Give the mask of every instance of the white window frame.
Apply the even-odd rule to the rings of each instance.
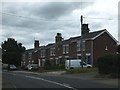
[[[50,49],[50,56],[55,56],[55,47],[54,47]]]
[[[82,50],[85,51],[85,42],[87,41],[83,40],[82,45]]]
[[[32,52],[31,52],[29,53],[28,54],[28,59],[32,59]]]
[[[68,54],[69,52],[69,44],[64,45],[62,46],[63,50],[63,54]]]
[[[59,65],[60,61],[59,63],[59,59],[56,59],[56,65]]]
[[[79,51],[81,50],[80,44],[80,41],[77,41],[77,49],[76,47],[77,51]]]
[[[45,50],[43,50],[45,49],[41,50],[41,57],[44,58],[45,56]]]

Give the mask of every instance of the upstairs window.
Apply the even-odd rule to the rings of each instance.
[[[77,51],[80,51],[80,47],[81,49],[80,45],[80,41],[78,41],[77,44]]]
[[[32,52],[28,53],[28,59],[32,59],[32,53],[30,53]]]
[[[63,45],[63,54],[68,54],[69,52],[69,45],[67,44],[68,45]]]
[[[77,43],[77,51],[81,51],[81,44],[79,40]],[[85,51],[85,40],[83,40],[82,43],[82,50]]]
[[[45,50],[41,50],[41,57],[45,57]]]
[[[83,51],[85,51],[85,40],[83,40],[82,47]]]
[[[55,47],[53,48],[51,48],[50,51],[51,56],[55,56]]]

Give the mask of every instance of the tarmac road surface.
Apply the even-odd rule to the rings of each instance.
[[[17,72],[12,71],[6,72],[8,71],[3,71],[3,76],[2,74],[3,80],[3,82],[6,82],[10,85],[8,85],[5,83],[3,83],[3,88],[17,88],[15,89],[24,88],[30,88],[34,90],[37,89],[50,88],[48,89],[52,88],[50,89],[58,88],[62,89],[66,88],[67,89],[78,90],[84,88],[88,88],[88,89],[92,88],[92,89],[93,90],[93,88],[97,88],[101,88],[101,90],[104,88],[106,88],[118,90],[117,87],[117,86],[110,85],[97,82],[93,81],[95,80],[85,79],[80,78],[82,77],[78,78],[75,78],[75,76],[71,77],[73,76],[59,75],[51,75],[39,74],[39,75],[37,74]]]

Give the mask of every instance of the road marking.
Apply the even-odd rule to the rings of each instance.
[[[20,76],[25,76],[26,78],[30,78],[40,80],[51,83],[61,86],[72,89],[73,90],[79,90],[75,88],[70,86],[69,84],[63,83],[63,84],[53,81],[48,80],[43,78],[41,78],[30,76],[23,75],[19,75],[12,73],[8,73],[7,71],[7,74],[15,75]],[[5,71],[5,73],[6,73],[6,72]]]
[[[48,80],[43,78],[34,77],[30,76],[26,76],[24,77],[35,79],[40,80],[51,83],[61,86],[75,90],[78,90],[76,88],[72,87],[68,84],[64,83],[63,84],[53,81]]]

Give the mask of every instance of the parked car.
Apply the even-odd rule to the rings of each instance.
[[[71,60],[66,60],[65,63],[65,69],[69,70],[70,69],[78,68],[82,67],[81,64],[82,63],[80,59],[73,59]],[[88,68],[92,67],[92,65],[88,64],[84,62],[83,61],[83,66],[84,68]]]
[[[17,70],[17,67],[13,64],[11,64],[8,66],[9,70]]]
[[[30,71],[31,70],[38,69],[38,65],[36,64],[29,64],[24,68]]]

